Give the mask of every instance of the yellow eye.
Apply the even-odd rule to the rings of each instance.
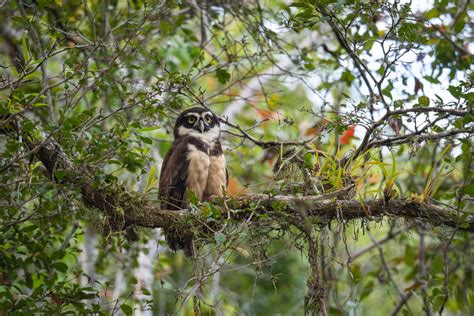
[[[212,121],[212,120],[211,116],[207,115],[206,117],[205,115],[205,119],[207,123],[211,123]]]
[[[187,122],[190,124],[194,124],[196,120],[197,119],[193,116],[191,116],[187,118]]]

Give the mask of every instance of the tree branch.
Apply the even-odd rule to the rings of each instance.
[[[251,214],[261,214],[277,220],[285,216],[298,220],[306,220],[310,217],[316,224],[324,225],[333,220],[345,221],[355,219],[378,220],[386,216],[396,218],[419,219],[437,226],[445,226],[474,233],[474,216],[468,216],[461,221],[459,214],[426,202],[407,199],[387,200],[382,199],[365,201],[347,200],[336,200],[329,195],[305,196],[254,194],[224,201],[218,200],[216,204],[220,204],[230,208],[229,215],[229,220],[238,220],[246,218]],[[61,170],[65,173],[62,180],[81,188],[82,197],[86,204],[93,206],[113,220],[116,230],[125,229],[132,225],[151,228],[164,227],[169,227],[180,222],[186,217],[191,216],[190,223],[199,223],[199,216],[195,216],[186,210],[179,211],[161,210],[157,202],[148,200],[138,192],[127,192],[122,186],[108,187],[94,185],[93,177],[74,165],[72,161],[66,155],[58,143],[51,137],[40,140],[33,140],[29,137],[23,136],[25,146],[30,150],[35,149],[36,156],[44,164],[52,180],[56,170]],[[1,131],[5,133],[11,133],[11,129]],[[259,216],[252,216],[253,220],[258,220]],[[20,123],[16,122],[18,127]]]
[[[443,113],[455,116],[459,116],[462,117],[472,112],[466,109],[459,109],[436,107],[419,107],[417,108],[403,109],[388,111],[378,120],[371,125],[367,130],[359,146],[348,159],[355,159],[369,149],[373,147],[377,147],[391,145],[397,145],[406,143],[417,137],[420,139],[432,140],[464,133],[470,134],[474,133],[474,129],[461,129],[463,130],[456,129],[434,134],[420,134],[421,131],[406,135],[402,135],[387,139],[370,141],[370,138],[379,127],[387,123],[388,119],[393,116],[411,113]]]
[[[384,146],[390,146],[399,145],[410,142],[416,140],[420,141],[425,140],[435,140],[444,138],[460,134],[467,134],[471,135],[474,134],[474,128],[469,129],[453,129],[438,133],[434,133],[418,134],[414,133],[406,135],[403,135],[386,139],[373,141],[369,143],[366,148],[367,149]]]
[[[364,201],[364,203],[354,200],[324,200],[322,196],[304,196],[256,194],[241,197],[234,200],[226,200],[225,205],[231,205],[230,220],[240,220],[250,216],[251,210],[256,214],[276,218],[284,216],[300,217],[302,209],[308,218],[316,220],[316,224],[324,225],[332,220],[340,220],[344,221],[358,219],[379,220],[385,217],[422,220],[435,226],[445,226],[474,233],[474,216],[469,216],[461,223],[456,213],[435,205],[424,202],[407,199],[399,199],[387,201],[381,199]],[[193,215],[187,210],[178,211],[162,210],[157,206],[147,202],[142,201],[141,210],[137,213],[129,208],[124,210],[123,218],[125,226],[134,225],[151,228],[163,228],[172,226],[183,220],[187,216],[191,215],[191,222],[199,222],[199,215]],[[103,193],[89,189],[83,192],[85,200],[92,204],[105,213],[109,213],[107,205],[102,203]],[[127,207],[128,203],[120,203],[119,207]],[[254,220],[258,220],[259,216],[253,216]],[[216,201],[216,204],[222,204],[223,201]]]

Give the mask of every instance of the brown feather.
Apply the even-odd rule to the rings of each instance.
[[[188,150],[188,143],[184,137],[174,141],[170,149],[166,155],[163,162],[160,175],[159,188],[159,197],[161,201],[161,209],[178,210],[186,208],[188,204],[185,194],[186,192],[189,161],[185,158]],[[188,233],[184,233],[177,227],[169,227],[164,230],[165,238],[170,248],[174,251],[183,249],[186,256],[193,257],[192,235]]]
[[[187,204],[185,197],[186,186],[189,162],[185,157],[186,157],[188,145],[185,137],[174,141],[170,149],[166,155],[163,162],[160,175],[159,188],[159,197],[161,201],[161,209],[176,210],[186,208]]]
[[[160,175],[159,190],[160,205],[162,209],[173,210],[185,209],[189,203],[189,191],[192,191],[198,200],[207,201],[217,196],[223,196],[223,192],[228,184],[228,177],[225,160],[220,142],[209,133],[200,134],[192,130],[189,135],[184,135],[179,130],[183,126],[189,130],[190,126],[186,126],[185,115],[190,112],[202,112],[207,110],[193,108],[182,113],[177,119],[174,130],[175,139],[163,162]],[[177,227],[169,227],[164,230],[166,239],[171,249],[175,251],[180,249],[184,250],[186,256],[193,256],[192,234],[188,233]],[[214,116],[213,126],[218,128],[219,124],[218,119]],[[219,136],[219,133],[213,135]]]

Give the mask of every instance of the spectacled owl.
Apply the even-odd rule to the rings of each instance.
[[[208,109],[199,107],[193,107],[183,112],[178,116],[174,128],[174,140],[170,149],[165,156],[161,169],[159,185],[159,196],[161,203],[161,209],[172,210],[179,210],[187,208],[191,191],[199,201],[208,201],[214,197],[222,197],[228,182],[228,178],[225,159],[219,139],[220,135],[220,124],[216,115]],[[186,256],[193,256],[192,236],[181,232],[177,229],[169,228],[164,230],[166,240],[172,251],[183,249]]]

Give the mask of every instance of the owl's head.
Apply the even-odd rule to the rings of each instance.
[[[193,107],[182,112],[177,119],[174,128],[174,137],[176,138],[186,136],[192,136],[200,139],[210,144],[218,139],[220,135],[220,124],[216,115],[211,111],[205,108],[197,107]]]

